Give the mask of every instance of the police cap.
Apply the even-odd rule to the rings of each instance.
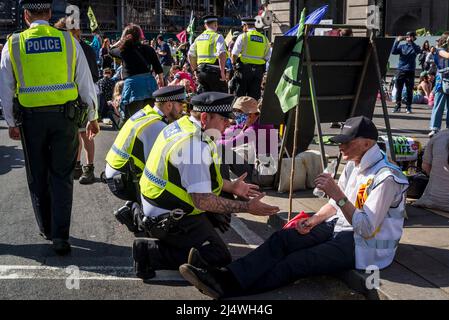
[[[251,17],[246,17],[241,19],[242,25],[248,24],[249,25],[255,25],[256,21],[256,19]]]
[[[233,109],[232,105],[234,100],[234,95],[218,92],[205,92],[195,96],[191,99],[191,103],[193,106],[193,111],[203,112],[210,113],[217,113],[227,118],[233,118]]]
[[[156,102],[178,101],[184,101],[186,100],[186,96],[185,87],[183,86],[166,86],[153,92],[153,99],[154,97]]]
[[[51,9],[53,0],[19,0],[19,5],[24,9],[34,11],[42,10],[47,9]]]
[[[204,23],[217,22],[218,20],[218,16],[214,15],[205,15],[203,18]]]

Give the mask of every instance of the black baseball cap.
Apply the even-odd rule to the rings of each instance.
[[[416,39],[416,32],[414,31],[408,31],[406,34],[406,36],[415,37]]]
[[[331,142],[339,144],[346,143],[360,137],[375,140],[377,141],[378,137],[378,131],[376,127],[372,121],[368,118],[364,116],[360,116],[347,119],[342,129],[340,134],[333,137],[329,139]]]

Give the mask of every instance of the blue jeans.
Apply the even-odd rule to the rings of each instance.
[[[269,239],[256,249],[246,256],[235,261],[226,267],[235,277],[243,290],[239,294],[252,294],[270,290],[292,283],[300,278],[315,275],[324,275],[355,268],[355,254],[353,232],[349,231],[334,233],[335,219],[333,222],[323,223],[317,226],[307,235],[301,235],[294,229],[281,230],[273,234]]]
[[[446,127],[449,128],[449,95],[444,94],[441,90],[440,90],[435,93],[435,95],[434,106],[432,112],[430,124],[430,130],[434,130],[437,131],[441,129],[443,114],[444,114],[444,110],[446,110]]]
[[[149,73],[141,74],[132,76],[124,80],[124,86],[122,94],[121,107],[123,111],[129,103],[130,104],[135,101],[142,101],[151,98],[154,91],[158,89],[157,83],[154,77]]]

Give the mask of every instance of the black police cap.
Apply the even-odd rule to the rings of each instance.
[[[217,113],[225,117],[229,118],[233,118],[233,109],[232,105],[235,98],[234,95],[218,92],[206,92],[193,97],[192,96],[191,103],[193,106],[193,111],[203,112],[210,113]]]
[[[186,96],[185,87],[183,86],[166,86],[153,92],[153,99],[154,97],[156,102],[177,101],[182,101],[186,100]]]
[[[203,19],[204,23],[217,22],[218,20],[218,16],[214,15],[206,15],[202,17],[204,18]]]
[[[375,140],[377,141],[378,137],[378,131],[376,127],[372,121],[368,118],[364,116],[360,116],[347,119],[342,129],[340,134],[328,139],[332,142],[340,144],[349,142],[355,139],[360,137]]]
[[[256,19],[252,17],[245,17],[241,19],[242,24],[244,24],[255,25],[256,21]]]
[[[53,0],[20,0],[19,2],[19,6],[20,6],[24,9],[33,11],[47,9],[51,9]]]

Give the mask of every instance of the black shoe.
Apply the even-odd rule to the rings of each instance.
[[[59,239],[54,239],[53,242],[53,250],[54,250],[56,254],[61,255],[61,256],[66,255],[71,252],[71,247],[68,241],[67,240]]]
[[[114,211],[114,215],[115,217],[121,224],[126,226],[129,231],[134,233],[138,231],[138,229],[134,222],[134,219],[132,209],[126,205],[118,209],[118,210]]]
[[[94,169],[94,165],[92,164],[84,166],[83,166],[82,170],[83,172],[80,178],[79,179],[79,183],[82,184],[91,184],[95,182]]]
[[[191,248],[191,250],[190,250],[187,263],[195,267],[203,269],[209,269],[210,267],[209,263],[204,260],[201,256],[199,252],[196,248]]]
[[[149,252],[148,248],[149,244],[147,239],[136,239],[133,244],[133,248],[134,270],[137,277],[144,280],[150,279],[156,277],[155,271],[152,267],[150,263],[150,259]]]
[[[140,205],[137,203],[132,203],[131,209],[132,213],[133,222],[135,227],[137,231],[134,233],[139,232],[144,232],[145,229],[142,221],[144,217],[143,212],[141,209]]]
[[[78,180],[81,176],[83,174],[83,170],[82,166],[80,162],[77,162],[75,166],[73,176],[74,174],[74,180]]]
[[[224,292],[221,286],[218,282],[213,276],[210,271],[203,269],[197,268],[189,264],[184,264],[179,267],[179,271],[184,278],[186,280],[196,287],[199,291],[213,298],[214,299],[218,299],[224,295]]]

